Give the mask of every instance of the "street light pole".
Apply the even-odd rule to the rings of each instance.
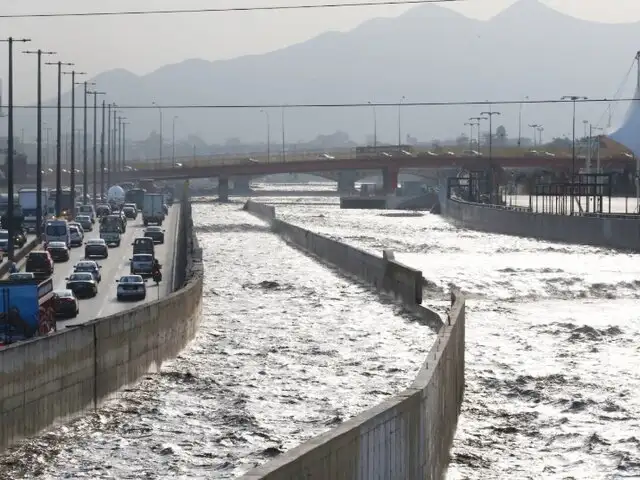
[[[518,147],[521,147],[522,129],[522,115],[523,103],[521,102],[519,106],[518,128],[518,144],[517,142]],[[528,100],[529,98],[530,97],[526,96],[525,95],[524,100]]]
[[[95,86],[95,82],[88,82],[83,82],[84,88],[84,103],[83,110],[84,114],[83,127],[84,134],[83,135],[83,205],[87,203],[88,191],[88,136],[88,104],[87,97],[89,94],[88,85]]]
[[[7,215],[8,223],[8,249],[7,253],[10,261],[14,261],[14,242],[15,231],[14,216],[14,175],[13,171],[14,153],[14,134],[13,105],[13,44],[16,42],[25,43],[30,42],[30,39],[17,39],[10,37],[4,41],[8,43],[8,117],[7,162],[8,203]]]
[[[487,120],[487,117],[479,116],[481,117],[470,117],[469,120],[475,121],[477,125],[478,129],[477,136],[477,146],[479,151],[480,151],[481,131],[480,132],[481,121],[483,120]]]
[[[159,112],[159,116],[160,130],[159,134],[160,138],[159,143],[159,161],[160,165],[162,163],[163,145],[163,111],[162,107],[157,104],[156,102],[152,102],[153,106],[154,105],[158,108]]]
[[[104,196],[105,194],[105,122],[105,115],[106,113],[105,102],[103,99],[102,106],[102,127],[101,136],[100,159],[100,187],[101,195]]]
[[[533,146],[535,147],[537,144],[537,138],[536,129],[541,126],[538,124],[529,124],[528,126],[533,129]]]
[[[542,146],[543,144],[543,140],[542,133],[544,130],[544,128],[541,124],[537,129],[539,137],[539,145]]]
[[[489,162],[492,163],[492,140],[493,136],[492,123],[492,119],[494,115],[501,115],[501,112],[493,111],[486,112],[481,112],[482,117],[483,116],[487,115],[489,122]],[[491,181],[491,195],[494,201],[495,201],[497,195],[495,181],[495,175],[492,168]]]
[[[174,169],[176,165],[175,150],[175,132],[176,120],[180,117],[176,116],[173,116],[172,123],[172,165]]]
[[[104,92],[95,91],[91,91],[87,94],[93,95],[94,101],[93,111],[94,115],[93,124],[93,186],[93,192],[92,196],[94,209],[97,205],[97,96],[107,94]]]
[[[62,66],[73,66],[73,63],[64,63],[60,61],[56,62],[47,62],[46,65],[57,65],[58,77],[57,108],[57,127],[56,150],[56,197],[55,208],[57,217],[61,216],[62,179],[61,176],[62,167],[61,162],[61,140],[62,142],[61,133],[62,126],[61,115],[61,98]]]
[[[126,125],[131,124],[128,122],[124,122],[123,120],[122,125],[122,161],[121,170],[123,171],[125,170],[126,162]]]
[[[268,111],[261,109],[260,112],[264,113],[266,117],[266,123],[267,143],[267,162],[270,162],[270,117]]]
[[[473,126],[476,124],[472,122],[465,122],[464,126],[469,126],[470,133],[469,136],[469,149],[470,151],[473,150],[472,146],[473,130]]]
[[[367,102],[372,106],[373,120],[373,141],[374,153],[377,153],[377,114],[376,107],[371,101]]]
[[[285,110],[283,105],[281,112],[281,117],[282,139],[282,161],[285,162],[286,160],[285,136]]]
[[[111,155],[112,143],[111,120],[111,111],[112,103],[108,104],[107,123],[107,149],[106,153],[107,171],[107,184],[111,186]],[[103,123],[104,125],[104,118]]]
[[[404,101],[406,97],[402,96],[398,105],[398,153],[400,152],[402,143],[401,138],[401,109],[403,102]]]
[[[36,235],[39,240],[42,236],[43,213],[42,196],[42,173],[43,169],[42,160],[42,55],[55,55],[55,52],[46,52],[39,49],[36,51],[24,51],[25,54],[37,54],[37,144],[36,187],[37,192],[36,217]]]
[[[575,167],[576,161],[575,138],[576,124],[576,101],[581,100],[585,100],[588,98],[584,96],[577,96],[574,95],[570,96],[562,96],[560,100],[569,100],[573,103],[572,126],[572,162],[571,183],[573,184],[575,181],[575,177],[576,171]],[[574,197],[575,197],[573,185],[572,184],[571,191],[571,206],[570,211],[573,216],[574,210]]]
[[[71,153],[70,177],[71,199],[72,199],[71,203],[75,213],[75,198],[76,194],[75,189],[76,189],[75,176],[76,171],[75,162],[75,88],[76,84],[75,79],[76,75],[85,75],[85,72],[77,72],[74,70],[71,72],[63,72],[63,75],[71,75],[72,82],[71,93],[72,98],[71,107]]]

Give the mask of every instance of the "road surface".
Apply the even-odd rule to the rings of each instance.
[[[116,298],[116,280],[122,276],[130,273],[129,266],[129,260],[132,255],[132,243],[134,238],[143,236],[142,216],[138,215],[137,219],[128,221],[127,229],[124,235],[120,247],[109,248],[109,257],[105,259],[92,259],[102,266],[101,271],[102,279],[98,286],[98,294],[95,298],[79,300],[80,312],[77,317],[69,320],[59,319],[56,325],[59,329],[83,323],[93,319],[110,315],[165,296],[172,291],[174,260],[177,230],[176,228],[180,205],[176,204],[170,208],[169,213],[163,225],[165,232],[165,244],[155,246],[156,256],[162,266],[163,280],[158,288],[150,278],[147,283],[147,297],[145,301],[131,301],[119,302]],[[84,259],[84,246],[71,249],[70,261],[62,263],[56,263],[53,278],[54,290],[66,289],[66,279],[73,271],[73,266],[78,262]],[[96,224],[94,231],[85,233],[85,240],[92,238],[99,238],[99,232]],[[21,271],[24,271],[24,261],[19,263]]]

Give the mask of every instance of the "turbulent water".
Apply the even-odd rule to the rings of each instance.
[[[323,205],[300,207],[296,200],[288,205],[278,205],[278,213],[285,219],[368,250],[394,249],[399,260],[421,269],[429,284],[425,302],[440,305],[451,285],[456,285],[468,294],[466,381],[465,401],[453,449],[449,479],[526,478],[640,478],[640,320],[640,266],[638,256],[600,248],[566,245],[477,232],[455,228],[436,215],[405,216],[391,212],[344,210]]]
[[[241,205],[194,205],[194,218],[205,264],[203,319],[197,338],[174,360],[97,411],[64,425],[54,428],[11,449],[0,458],[1,478],[115,478],[119,479],[202,478],[232,478],[315,435],[333,427],[403,389],[412,381],[433,341],[434,333],[370,290],[352,283],[282,242],[260,221],[240,209]]]

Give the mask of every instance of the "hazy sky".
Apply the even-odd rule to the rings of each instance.
[[[226,59],[242,55],[261,53],[303,41],[327,30],[349,30],[374,16],[398,16],[412,7],[398,6],[373,7],[296,11],[167,15],[136,17],[33,19],[0,19],[0,26],[4,36],[32,38],[29,49],[41,48],[58,52],[56,59],[76,63],[76,68],[92,75],[114,68],[124,68],[139,74],[145,74],[165,64],[178,62],[187,58]],[[176,0],[109,0],[96,7],[97,2],[79,0],[1,0],[0,13],[59,12],[132,9],[156,9],[245,6],[314,3],[322,3],[322,0]],[[542,0],[549,6],[575,16],[595,21],[627,22],[640,20],[640,0]],[[32,101],[35,90],[35,58],[20,54],[23,46],[17,45],[14,65],[16,82],[15,97],[17,102]],[[487,19],[511,4],[516,0],[468,0],[450,7],[468,16]],[[46,67],[45,92],[47,97],[55,93],[55,67]],[[0,46],[0,76],[6,77],[6,47]]]

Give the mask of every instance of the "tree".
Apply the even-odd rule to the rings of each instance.
[[[497,144],[502,145],[506,144],[507,140],[507,135],[506,128],[502,125],[501,125],[497,127],[495,135],[495,140]]]

